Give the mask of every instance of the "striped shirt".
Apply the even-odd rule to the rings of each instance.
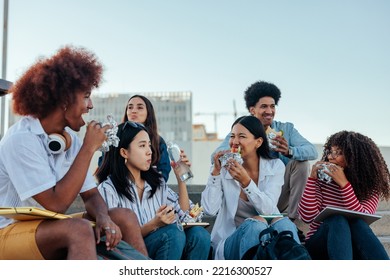
[[[374,214],[377,208],[379,200],[379,196],[376,194],[365,200],[359,201],[354,192],[352,185],[348,181],[347,185],[342,188],[333,181],[328,183],[312,178],[308,178],[304,192],[299,205],[298,211],[301,218],[305,223],[310,223],[309,230],[306,236],[306,241],[314,234],[321,224],[323,222],[318,222],[314,221],[315,217],[327,206],[332,206],[365,213]]]
[[[141,226],[145,224],[154,218],[159,208],[163,205],[171,205],[177,213],[179,220],[182,221],[186,217],[186,213],[180,207],[178,194],[168,187],[164,180],[161,180],[161,184],[151,198],[150,194],[152,190],[151,186],[145,181],[144,193],[143,193],[141,201],[136,190],[136,187],[132,182],[131,187],[135,198],[133,203],[126,197],[118,194],[110,178],[108,178],[99,185],[98,189],[109,208],[128,208],[135,212],[136,215]],[[190,199],[190,207],[191,209],[194,205]]]

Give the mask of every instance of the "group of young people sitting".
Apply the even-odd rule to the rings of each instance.
[[[89,174],[89,166],[93,156],[107,139],[107,131],[113,127],[91,120],[87,125],[82,116],[94,108],[91,97],[92,90],[98,87],[102,78],[102,65],[94,54],[85,49],[66,46],[51,57],[38,59],[11,88],[14,112],[23,117],[6,132],[0,143],[0,207],[37,207],[64,214],[79,194],[85,205],[85,212],[82,218],[20,221],[0,216],[0,259],[97,259],[96,245],[103,243],[107,250],[113,250],[122,240],[134,248],[132,259],[193,260],[220,259],[240,260],[248,249],[259,243],[259,234],[269,228],[279,231],[290,230],[296,243],[301,243],[299,226],[302,221],[311,225],[304,244],[313,259],[389,259],[385,249],[368,225],[362,219],[348,219],[340,215],[334,215],[321,222],[315,221],[315,216],[328,205],[366,213],[375,213],[379,200],[390,198],[390,180],[389,170],[378,148],[370,138],[354,131],[341,131],[330,136],[325,143],[322,159],[311,167],[308,161],[317,159],[316,148],[299,133],[292,124],[274,121],[275,109],[281,95],[279,89],[273,84],[261,81],[253,83],[243,94],[250,115],[240,117],[234,121],[225,140],[212,156],[209,176],[200,201],[205,213],[217,218],[210,234],[203,226],[183,227],[182,222],[190,218],[189,213],[195,202],[189,199],[186,183],[181,180],[177,170],[173,168],[179,191],[173,191],[167,183],[172,164],[169,159],[165,142],[158,132],[156,118],[152,103],[143,95],[134,95],[129,99],[123,118],[117,128],[118,145],[114,145],[102,156],[95,174]],[[325,182],[317,175],[323,165],[330,166],[325,172],[331,179]],[[183,149],[179,157],[185,164],[192,165]],[[86,132],[82,141],[76,134],[85,124]],[[277,132],[271,140],[266,132],[271,128]],[[233,150],[237,156],[221,160]],[[59,148],[53,150],[52,141],[60,142]]]

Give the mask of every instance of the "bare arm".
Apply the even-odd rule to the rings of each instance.
[[[86,133],[83,144],[72,165],[62,179],[57,182],[55,186],[45,191],[34,196],[34,199],[45,208],[57,212],[64,213],[73,202],[80,191],[86,177],[90,164],[90,162],[94,153],[102,144],[106,138],[105,132],[109,127],[109,125],[104,126],[103,128],[94,121],[88,124]]]

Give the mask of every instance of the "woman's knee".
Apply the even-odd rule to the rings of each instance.
[[[186,239],[197,240],[210,244],[210,233],[204,228],[200,226],[195,226],[185,231],[186,235]]]
[[[248,218],[241,224],[239,228],[241,228],[245,230],[246,231],[250,231],[255,233],[259,233],[265,229],[268,228],[268,224],[266,220],[264,218],[263,220],[255,218]]]
[[[347,226],[349,225],[349,222],[347,218],[341,215],[332,215],[324,220],[323,223],[329,226],[330,227],[334,227],[334,226],[338,227]]]
[[[138,224],[138,219],[134,212],[130,209],[126,208],[113,208],[109,209],[109,214],[111,218],[115,223],[120,224],[132,223],[133,225],[134,223]]]

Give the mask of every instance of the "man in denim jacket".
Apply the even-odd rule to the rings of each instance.
[[[278,203],[278,207],[281,213],[286,213],[290,219],[298,224],[298,205],[303,192],[309,174],[310,168],[309,160],[315,160],[318,156],[315,146],[306,139],[295,129],[293,124],[288,122],[285,123],[274,120],[276,106],[281,96],[280,90],[273,84],[262,81],[258,81],[248,87],[244,94],[247,108],[250,114],[258,118],[262,123],[266,131],[271,127],[274,131],[278,132],[282,131],[282,136],[278,135],[270,141],[274,146],[272,150],[273,155],[280,158],[286,166],[284,178],[284,183]],[[229,146],[230,132],[225,138],[221,145],[217,148],[215,152],[222,150],[228,150]]]

